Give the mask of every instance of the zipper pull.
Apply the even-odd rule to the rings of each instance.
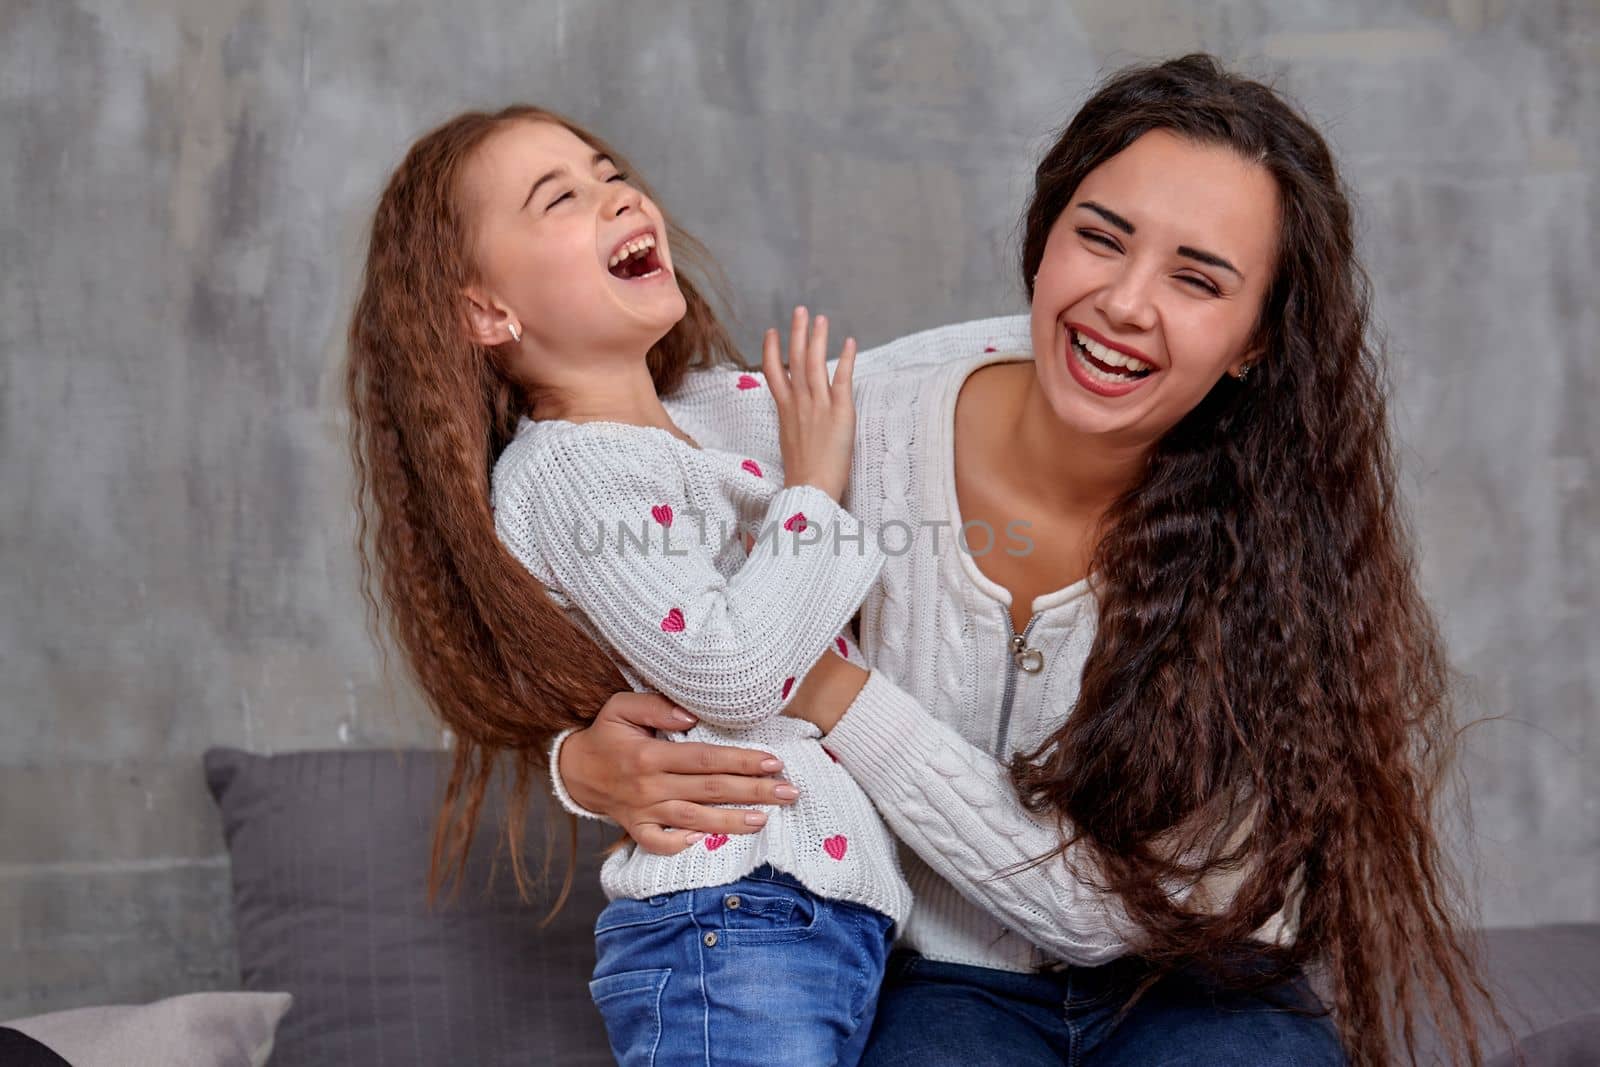
[[[1025,642],[1024,636],[1019,634],[1011,637],[1011,653],[1016,666],[1026,673],[1035,674],[1041,671],[1044,665],[1044,656],[1042,651],[1028,647]]]

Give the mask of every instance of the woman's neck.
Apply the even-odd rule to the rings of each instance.
[[[1018,472],[1016,491],[1036,501],[1042,510],[1095,522],[1142,477],[1149,455],[1149,446],[1132,446],[1107,440],[1104,436],[1080,433],[1060,421],[1043,393],[1031,362],[1008,363],[989,404],[995,417],[984,421],[995,430],[990,442],[997,458],[1010,457],[1007,462],[995,463],[991,470]]]

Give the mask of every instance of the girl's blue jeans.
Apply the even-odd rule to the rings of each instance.
[[[908,952],[896,952],[890,961],[863,1067],[1075,1067],[1217,1065],[1238,1067],[1335,1067],[1346,1063],[1335,1029],[1303,977],[1252,993],[1224,990],[1198,974],[1180,971],[1159,980],[1123,1014],[1132,992],[1148,973],[1147,965],[1132,956],[1100,967],[1027,974],[932,961]]]
[[[724,1067],[789,1064],[811,1067],[855,1067],[865,1048],[888,953],[891,920],[867,907],[815,897],[791,876],[764,865],[741,880],[717,887],[682,891],[641,900],[614,899],[600,914],[595,927],[597,962],[590,990],[605,1024],[612,1051],[621,1067]]]

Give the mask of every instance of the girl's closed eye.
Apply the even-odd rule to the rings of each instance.
[[[564,201],[575,198],[575,194],[573,190],[568,190],[557,197],[544,209],[548,211]],[[617,181],[626,182],[630,176],[624,172],[620,172],[605,179],[608,183]]]

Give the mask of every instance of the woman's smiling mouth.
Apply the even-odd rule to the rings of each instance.
[[[1158,369],[1145,360],[1109,346],[1076,327],[1064,326],[1067,343],[1067,364],[1073,378],[1087,390],[1101,396],[1121,396],[1133,391]]]

